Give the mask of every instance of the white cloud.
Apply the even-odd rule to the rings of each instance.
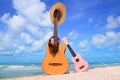
[[[30,1],[26,0],[23,1],[19,0],[13,0],[14,7],[20,15],[23,15],[28,21],[36,24],[42,26],[50,26],[51,24],[49,17],[49,12],[45,11],[46,7],[46,5],[42,2],[39,1],[41,0],[28,0]]]
[[[108,24],[107,22],[106,27],[106,28],[110,30],[113,29],[120,27],[120,16],[115,17],[111,16],[110,15],[107,19]]]
[[[32,44],[34,40],[33,39],[29,34],[23,32],[23,33],[20,34],[21,40],[22,38],[23,42],[24,40],[27,45]]]
[[[50,12],[46,11],[46,7],[45,3],[44,3],[39,0],[22,0],[24,1],[18,0],[13,0],[13,6],[15,10],[16,8],[16,14],[12,16],[11,16],[9,12],[4,14],[1,18],[1,21],[8,25],[8,29],[6,33],[0,33],[0,53],[2,50],[4,54],[5,51],[9,52],[8,51],[12,53],[21,53],[23,51],[29,51],[27,50],[25,49],[31,49],[30,51],[36,51],[42,49],[44,45],[49,38],[52,34],[52,32],[50,28],[52,24],[51,23],[49,17],[49,13]]]
[[[42,26],[46,27],[46,26],[50,27],[52,25],[50,21],[49,14],[49,13],[50,12],[46,11],[45,10],[46,7],[44,3],[39,1],[40,0],[31,0],[27,1],[27,0],[22,1],[18,0],[13,0],[13,3],[14,7],[17,11],[17,15],[13,15],[11,18],[9,13],[4,14],[2,18],[1,18],[3,22],[4,22],[9,25],[11,29],[19,30],[20,29],[23,27],[26,27],[26,24],[33,24],[39,26],[43,27]]]
[[[107,33],[103,35],[101,34],[97,34],[92,37],[92,44],[96,46],[97,48],[108,47],[112,46],[116,44],[120,43],[120,32],[116,32],[116,33],[113,31],[108,31],[110,32],[105,32]]]
[[[32,45],[33,45],[32,49],[34,50],[32,51],[39,50],[44,47],[42,46],[46,43],[47,43],[48,40],[53,33],[52,31],[46,31],[49,33],[47,35],[43,36],[43,38],[39,40],[35,40]]]
[[[7,13],[5,14],[1,17],[1,20],[9,26],[9,31],[11,31],[12,33],[12,31],[16,32],[20,32],[25,26],[24,25],[26,24],[26,20],[20,15],[19,14],[17,15],[13,15],[11,18],[10,15],[11,14]]]
[[[82,52],[90,51],[89,50],[89,44],[88,40],[84,39],[86,40],[80,41],[79,45]]]
[[[7,23],[8,18],[9,20],[10,15],[11,14],[8,13],[4,14],[1,18],[2,21],[6,23]]]
[[[69,44],[72,45],[74,44],[73,40],[77,39],[79,35],[78,33],[73,30],[70,32],[69,33],[67,37],[69,41],[70,39]]]
[[[19,53],[25,50],[25,47],[23,46],[17,46],[17,50],[16,48],[15,53]]]
[[[11,28],[13,30],[17,30],[21,28],[18,28],[24,26],[24,22],[25,24],[24,20],[25,21],[23,17],[22,19],[22,17],[18,15],[19,16],[15,15],[13,17],[8,20],[8,24]]]
[[[11,34],[10,36],[7,32],[6,34],[0,33],[0,49],[4,51],[4,50],[10,46],[11,46],[11,43],[9,42],[13,41],[11,39]],[[11,49],[12,47],[9,48]]]
[[[92,44],[98,47],[98,48],[102,46],[102,44],[103,46],[106,41],[106,37],[104,35],[98,34],[94,36],[93,36],[92,40]]]
[[[26,27],[28,31],[32,33],[33,36],[34,34],[34,37],[40,39],[40,37],[48,33],[43,32],[48,30],[46,29],[48,28],[44,28],[47,30],[42,30],[42,27],[40,30],[40,27],[37,27],[31,24],[28,24]],[[49,29],[49,31],[50,31],[50,30]]]
[[[73,30],[68,34],[68,38],[72,40],[73,40],[77,39],[79,35],[78,34],[78,33]]]

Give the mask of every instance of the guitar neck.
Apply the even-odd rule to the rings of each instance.
[[[57,22],[57,18],[54,18],[54,44],[57,44],[58,32],[58,27],[56,26],[58,26]]]
[[[73,57],[77,56],[76,55],[75,53],[69,44],[67,46]]]

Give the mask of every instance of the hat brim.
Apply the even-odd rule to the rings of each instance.
[[[64,5],[62,3],[58,2],[57,4],[53,5],[51,9],[50,10],[50,19],[53,24],[54,24],[54,12],[56,9],[60,11],[58,12],[61,12],[62,16],[60,20],[59,20],[57,24],[60,25],[64,22],[66,15],[66,9]]]

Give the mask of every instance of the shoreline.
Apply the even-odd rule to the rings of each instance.
[[[87,71],[83,72],[73,72],[75,71],[71,72],[67,73],[68,74],[53,75],[42,75],[27,77],[23,77],[19,78],[7,79],[10,80],[66,80],[64,79],[69,80],[74,80],[72,79],[77,80],[120,80],[120,66],[111,66],[113,67],[109,66],[111,67],[107,67],[97,68],[91,69]]]

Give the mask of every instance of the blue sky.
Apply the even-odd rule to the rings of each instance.
[[[66,14],[66,18],[63,24],[58,27],[58,34],[60,38],[64,37],[64,36],[68,38],[69,42],[76,53],[81,54],[83,58],[89,62],[120,62],[120,8],[120,1],[118,0],[66,0],[53,0],[55,1],[47,0],[1,0],[0,5],[0,63],[40,63],[43,59],[45,56],[46,52],[45,45],[50,37],[53,35],[53,26],[50,21],[49,16],[49,10],[51,6],[58,2],[62,2],[66,7],[67,12]],[[65,54],[70,62],[71,62],[71,57],[72,57],[70,53],[67,49]]]

